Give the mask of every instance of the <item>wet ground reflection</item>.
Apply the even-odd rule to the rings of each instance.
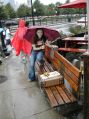
[[[0,76],[0,84],[6,81],[7,80],[8,80],[7,76],[1,75]]]

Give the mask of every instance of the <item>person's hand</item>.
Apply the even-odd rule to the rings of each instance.
[[[52,42],[47,40],[46,43],[46,45],[50,45],[51,43]]]
[[[45,47],[45,45],[43,45],[42,44],[41,49],[44,49]]]

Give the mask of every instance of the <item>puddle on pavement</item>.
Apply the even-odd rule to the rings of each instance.
[[[7,80],[9,79],[5,76],[3,75],[0,75],[0,84],[6,81]]]

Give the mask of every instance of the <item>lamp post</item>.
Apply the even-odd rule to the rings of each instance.
[[[36,21],[36,9],[34,7],[33,11],[34,17],[34,25],[36,23],[35,19]]]
[[[34,13],[36,13],[36,9],[35,8],[33,9]]]
[[[31,1],[31,13],[32,17],[33,25],[35,25],[34,16],[34,15],[33,9],[32,0]]]
[[[55,11],[56,16],[57,15],[57,11]]]
[[[56,17],[55,15],[56,21],[57,24],[57,9],[55,12]]]

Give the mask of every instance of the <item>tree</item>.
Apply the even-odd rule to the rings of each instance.
[[[61,13],[61,9],[58,8],[58,6],[59,6],[63,3],[58,2],[57,1],[55,10],[57,11],[57,15],[59,15]]]
[[[66,0],[65,4],[66,3],[69,3],[70,1],[71,0]]]
[[[17,16],[20,17],[24,17],[32,15],[31,14],[31,9],[27,6],[23,4],[22,5],[21,4],[17,10]]]
[[[16,17],[16,13],[14,9],[13,8],[10,3],[9,3],[5,5],[5,11],[9,19],[10,18],[15,18]]]
[[[55,11],[56,6],[53,4],[49,4],[48,7],[48,14],[50,15],[54,15],[56,10]]]
[[[44,5],[42,3],[41,4],[39,0],[35,0],[34,4],[33,5],[33,10],[35,7],[36,11],[36,15],[39,16],[43,16],[45,14],[44,11]]]
[[[0,20],[8,18],[7,17],[7,15],[4,8],[3,3],[0,2]]]

